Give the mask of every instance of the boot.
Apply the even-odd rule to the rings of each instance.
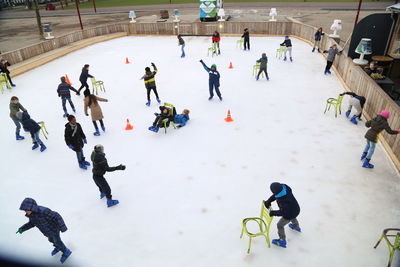
[[[12,83],[11,84],[12,87],[16,87],[16,85]]]
[[[79,163],[79,167],[82,169],[87,170],[87,166],[85,164],[81,163]]]
[[[103,199],[106,195],[107,194],[101,193],[100,194],[100,199]]]
[[[90,166],[90,163],[89,162],[84,160],[83,163],[85,166]]]
[[[258,75],[256,78],[256,81],[260,80],[259,79]]]
[[[100,133],[98,129],[96,129],[96,131],[92,134],[95,136],[100,136]]]
[[[329,74],[328,73],[325,69],[324,74],[325,75]]]
[[[24,140],[24,137],[19,135],[20,134],[16,134],[16,140]]]
[[[156,99],[159,104],[161,103],[161,100],[158,98]]]
[[[34,141],[32,148],[32,150],[34,150],[38,148],[40,146],[35,142]]]
[[[273,239],[272,242],[274,244],[281,247],[286,248],[286,240],[280,239]]]
[[[76,112],[75,108],[72,108],[73,112],[76,113]]]
[[[287,59],[286,55],[283,60],[286,61]]]
[[[300,232],[301,232],[301,228],[299,227],[294,227],[294,226],[291,222],[288,226],[293,230]]]
[[[213,97],[211,95],[208,99],[209,101],[212,100]]]
[[[101,126],[103,132],[107,131],[106,130],[105,126]]]
[[[329,70],[326,71],[328,72],[326,73],[331,74],[331,71]]]
[[[358,123],[356,119],[356,117],[358,116],[354,115],[353,116],[350,120],[353,124],[357,125]]]
[[[60,250],[56,248],[54,248],[54,249],[51,253],[52,256],[56,255]]]
[[[374,165],[369,163],[370,161],[371,160],[366,158],[363,163],[362,167],[367,168],[372,168],[370,169],[374,168]]]
[[[119,201],[117,200],[107,199],[107,207],[111,207],[115,205],[119,204]]]
[[[361,155],[361,160],[364,160],[366,158],[367,154],[367,152],[363,152],[362,157]]]
[[[64,118],[68,117],[69,114],[65,111],[63,115]]]
[[[315,50],[315,48],[313,48],[312,51],[313,53]]]
[[[346,114],[345,112],[347,118],[348,118],[351,112],[349,109],[347,112],[346,110]]]
[[[223,98],[221,97],[219,97],[220,101],[223,101]]]
[[[68,249],[67,248],[65,253],[63,253],[63,255],[61,257],[60,262],[63,263],[67,260],[67,258],[73,253]]]
[[[293,62],[292,56],[291,58],[290,56],[290,61]]]
[[[40,147],[40,152],[42,152],[46,150],[48,148],[43,144],[41,144]]]
[[[150,100],[145,104],[148,106],[150,106],[151,102]]]
[[[269,81],[269,76],[267,74],[266,77],[267,81]]]

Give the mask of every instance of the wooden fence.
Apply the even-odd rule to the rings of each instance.
[[[132,35],[173,35],[177,34],[201,36],[206,35],[210,35],[216,30],[223,34],[241,34],[244,28],[248,28],[252,34],[275,35],[290,35],[298,37],[309,43],[313,42],[314,35],[316,28],[294,21],[286,22],[215,22],[203,23],[199,22],[189,23],[182,22],[182,23],[169,22],[157,23],[126,23],[107,25],[76,32],[53,39],[0,55],[12,64],[18,63],[33,57],[87,38],[119,32],[126,32]],[[400,129],[400,108],[360,67],[353,64],[352,60],[344,54],[335,58],[334,66],[341,80],[347,89],[367,98],[367,102],[364,109],[364,114],[367,118],[371,118],[377,115],[381,110],[386,109],[391,111],[391,116],[389,122],[393,129]],[[400,137],[383,133],[380,139],[382,143],[398,169],[400,170]],[[321,47],[325,49],[329,48],[336,41],[326,36],[322,40]]]

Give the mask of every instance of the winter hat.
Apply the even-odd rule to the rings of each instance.
[[[382,110],[379,115],[387,119],[390,117],[390,111],[386,110]]]
[[[90,95],[90,90],[89,89],[85,89],[84,92],[84,96],[86,97]]]
[[[100,144],[99,144],[95,146],[94,149],[97,153],[98,152],[104,153],[104,146]]]
[[[22,119],[23,113],[24,112],[19,111],[16,113],[16,117],[20,120]]]
[[[282,184],[278,183],[279,182],[275,182],[271,184],[270,187],[271,192],[275,193],[273,194],[275,195],[281,192],[283,187]]]
[[[146,72],[150,72],[150,68],[148,67],[146,67],[145,70]]]
[[[285,39],[289,39],[289,36],[285,36]]]
[[[211,67],[212,68],[213,66],[216,70],[217,68],[216,64],[212,64]]]

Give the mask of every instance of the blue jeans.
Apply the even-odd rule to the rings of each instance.
[[[65,253],[67,248],[66,247],[62,241],[60,237],[60,233],[58,231],[58,233],[48,237],[49,242],[51,242],[55,248],[64,253]]]
[[[38,145],[42,145],[43,143],[39,137],[40,133],[40,130],[39,130],[32,135],[33,143],[37,143]]]
[[[65,114],[66,112],[67,114],[66,104],[67,99],[72,109],[75,110],[74,104],[73,103],[70,97],[62,97],[62,106]]]
[[[184,50],[185,44],[181,45],[182,54],[181,57],[185,57],[185,51]]]
[[[17,119],[12,119],[14,123],[16,126],[16,135],[19,136],[21,127],[21,122]]]
[[[376,143],[368,140],[367,141],[366,145],[364,149],[364,153],[367,153],[366,158],[367,159],[371,159],[371,158],[373,154],[375,149]]]
[[[77,159],[79,164],[83,164],[85,160],[84,153],[83,155],[83,150],[81,149],[78,151],[76,151]]]

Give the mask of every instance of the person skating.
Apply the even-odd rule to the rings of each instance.
[[[37,205],[36,201],[31,198],[25,198],[20,206],[20,210],[25,211],[25,216],[29,218],[29,222],[20,227],[15,234],[21,234],[26,231],[36,226],[44,236],[48,238],[49,242],[53,244],[54,248],[50,255],[54,256],[61,251],[62,255],[60,261],[63,264],[71,254],[71,250],[66,247],[62,241],[60,236],[60,232],[66,232],[67,228],[65,224],[63,219],[60,214],[46,207],[41,206]]]
[[[115,167],[109,167],[107,160],[105,157],[104,149],[103,145],[99,144],[94,147],[94,150],[91,155],[91,159],[93,164],[93,179],[95,183],[98,187],[100,192],[100,199],[106,197],[107,201],[107,207],[111,207],[120,203],[118,200],[112,200],[111,189],[104,177],[105,172],[111,172],[117,170],[125,170],[127,167],[121,164]]]
[[[77,95],[80,95],[80,93],[74,88],[69,84],[66,82],[66,78],[63,76],[60,78],[61,82],[58,86],[57,91],[59,97],[61,97],[64,114],[63,116],[67,118],[68,114],[66,106],[66,101],[68,101],[74,113],[76,112],[74,105],[71,99],[71,97],[70,90],[74,91]]]
[[[181,53],[181,58],[184,58],[185,56],[185,52],[184,50],[185,46],[185,42],[182,37],[181,35],[177,35],[178,41],[178,46],[181,46],[182,54]]]
[[[292,56],[292,44],[290,39],[289,36],[285,36],[285,38],[284,42],[279,45],[287,47],[286,48],[284,54],[284,61],[288,60],[287,59],[287,52],[289,52],[289,57],[291,62],[293,61]]]
[[[159,108],[161,112],[162,113],[155,113],[156,117],[156,118],[151,126],[148,128],[149,130],[157,133],[160,130],[158,129],[164,127],[164,120],[169,126],[170,121],[173,121],[176,113],[175,107],[174,109],[171,116],[170,112],[170,108],[164,106],[160,106]]]
[[[260,63],[260,68],[256,78],[257,82],[259,79],[259,77],[262,72],[264,72],[266,76],[266,79],[269,80],[269,77],[267,71],[267,67],[268,59],[266,55],[266,53],[262,53],[262,57],[258,60],[255,62]]]
[[[220,35],[218,31],[215,31],[213,35],[212,36],[212,42],[214,46],[215,44],[215,49],[218,50],[218,55],[220,55],[221,54],[220,49],[220,39],[221,41]],[[216,50],[215,53],[217,52]]]
[[[21,123],[21,121],[17,118],[16,113],[19,111],[27,112],[27,111],[20,103],[18,97],[12,95],[9,106],[10,112],[10,117],[13,121],[16,127],[16,133],[15,131],[16,136],[16,140],[24,140],[24,137],[20,135]]]
[[[246,28],[245,27],[244,32],[242,36],[243,39],[244,37],[244,50],[246,50],[246,47],[249,51],[250,49],[250,38],[248,28]]]
[[[182,113],[174,116],[174,123],[179,125],[176,126],[179,128],[180,128],[185,126],[187,122],[190,118],[189,115],[190,111],[188,109],[184,109]]]
[[[276,200],[279,208],[279,210],[270,210],[270,216],[283,217],[277,222],[278,233],[279,239],[273,239],[272,242],[274,244],[286,248],[287,243],[286,238],[284,227],[286,225],[290,222],[289,227],[293,230],[301,232],[301,229],[298,222],[297,218],[300,212],[300,207],[297,201],[293,195],[291,189],[288,185],[275,182],[270,185],[270,189],[273,194],[268,200],[264,201],[265,208],[270,208],[272,202]]]
[[[76,152],[76,154],[79,166],[82,169],[87,170],[87,166],[90,166],[90,163],[86,161],[84,155],[83,150],[84,144],[87,144],[86,136],[85,135],[80,124],[78,123],[77,122],[75,116],[71,115],[68,115],[68,123],[65,124],[64,138],[67,146],[72,150]]]
[[[151,63],[152,68],[153,66],[153,71],[151,71],[149,67],[146,67],[145,70],[145,75],[140,79],[144,79],[145,86],[147,91],[147,98],[148,102],[145,104],[148,106],[150,106],[151,102],[150,97],[150,92],[153,91],[156,97],[157,102],[160,103],[161,103],[161,99],[160,101],[158,94],[156,87],[155,78],[154,78],[157,72],[158,72],[157,68],[154,63]]]
[[[360,96],[352,92],[345,92],[339,95],[342,95],[340,96],[346,95],[350,95],[351,97],[351,99],[349,101],[349,106],[347,111],[346,112],[346,117],[349,118],[352,108],[353,107],[355,108],[356,112],[351,118],[350,120],[352,123],[357,125],[358,123],[356,119],[357,117],[360,121],[361,120],[362,110],[366,101],[366,99],[364,96]]]
[[[314,45],[312,51],[313,53],[317,47],[318,54],[319,52],[320,54],[320,42],[322,38],[322,36],[326,33],[323,33],[322,28],[321,26],[320,29],[319,27],[316,33],[315,31],[314,38]]]
[[[17,86],[12,82],[10,75],[10,71],[8,69],[9,65],[10,66],[12,65],[5,59],[1,59],[0,62],[0,72],[5,73],[7,77],[7,79],[8,79],[11,86],[13,87]]]
[[[210,97],[207,99],[210,100],[213,98],[214,94],[213,92],[215,87],[215,90],[221,102],[223,99],[219,90],[220,82],[220,74],[217,70],[217,66],[214,64],[211,65],[211,68],[207,67],[203,61],[204,60],[200,60],[200,62],[203,66],[203,67],[209,74],[209,89]]]
[[[89,85],[87,83],[87,79],[90,78],[94,78],[94,76],[90,75],[89,72],[89,64],[85,64],[83,68],[82,69],[79,80],[80,80],[81,84],[80,88],[78,89],[78,93],[80,93],[83,88],[89,89]]]
[[[326,68],[325,69],[324,74],[331,74],[331,73],[330,69],[333,63],[336,56],[336,55],[340,55],[342,52],[337,49],[337,45],[335,44],[333,44],[329,49],[328,51],[323,51],[323,53],[328,53],[327,60]]]
[[[85,90],[84,93],[85,98],[84,99],[84,111],[86,116],[89,116],[88,112],[88,108],[90,108],[92,121],[96,131],[93,133],[95,136],[99,136],[100,132],[96,121],[99,121],[103,132],[106,130],[104,124],[103,120],[104,116],[103,115],[102,110],[98,102],[99,101],[104,102],[108,102],[108,100],[103,98],[98,97],[92,94],[91,95],[89,90]]]
[[[40,152],[43,152],[47,148],[41,140],[39,136],[40,134],[40,129],[41,129],[38,123],[32,119],[31,119],[29,114],[25,111],[24,112],[18,111],[16,114],[16,116],[21,122],[25,131],[30,132],[33,144],[32,149],[33,150],[34,150],[40,146]]]
[[[374,164],[369,164],[373,154],[377,143],[379,134],[384,130],[389,134],[393,135],[400,134],[400,131],[396,131],[391,129],[387,121],[390,116],[390,112],[386,110],[382,110],[379,115],[372,119],[366,122],[366,127],[370,128],[365,135],[366,140],[366,144],[360,160],[364,160],[362,167],[367,168],[374,168]]]

